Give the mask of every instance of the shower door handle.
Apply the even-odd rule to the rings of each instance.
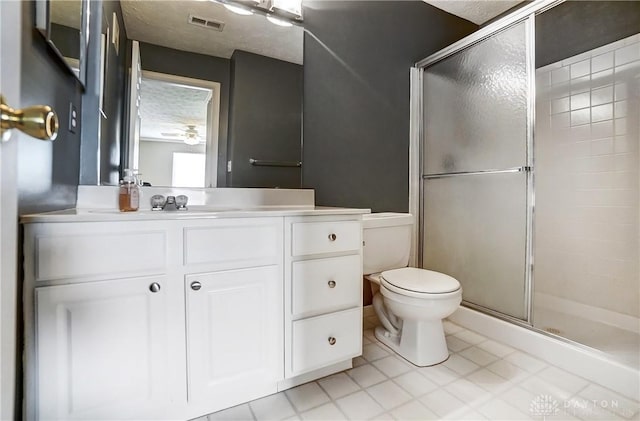
[[[434,179],[451,177],[490,174],[512,173],[523,172],[528,172],[532,171],[532,167],[528,166],[522,166],[520,167],[516,167],[505,169],[498,170],[498,169],[481,170],[475,171],[467,171],[444,173],[426,174],[422,175],[422,179]]]

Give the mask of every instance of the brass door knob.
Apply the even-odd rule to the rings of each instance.
[[[54,110],[50,107],[46,105],[38,105],[16,110],[8,106],[5,102],[4,97],[0,97],[0,133],[3,141],[9,140],[8,131],[15,128],[31,136],[41,140],[53,141],[57,137],[59,126],[59,120]]]

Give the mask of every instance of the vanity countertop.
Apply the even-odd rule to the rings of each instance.
[[[141,210],[133,212],[121,212],[116,209],[70,209],[34,214],[23,215],[19,218],[21,223],[54,223],[87,222],[160,220],[211,219],[253,217],[298,216],[347,215],[369,214],[371,209],[307,206],[261,206],[248,208],[217,206],[192,206],[186,211],[161,211]]]

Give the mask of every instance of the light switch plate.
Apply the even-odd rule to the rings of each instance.
[[[69,108],[69,114],[68,129],[70,132],[75,134],[77,129],[78,129],[79,123],[79,118],[77,110],[77,107],[71,102],[70,101]]]

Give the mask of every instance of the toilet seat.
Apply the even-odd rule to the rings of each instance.
[[[416,297],[424,297],[428,295],[438,296],[443,294],[446,295],[458,291],[461,287],[458,281],[452,277],[438,272],[422,269],[410,267],[406,267],[382,272],[380,277],[381,285],[389,290],[402,295]]]

